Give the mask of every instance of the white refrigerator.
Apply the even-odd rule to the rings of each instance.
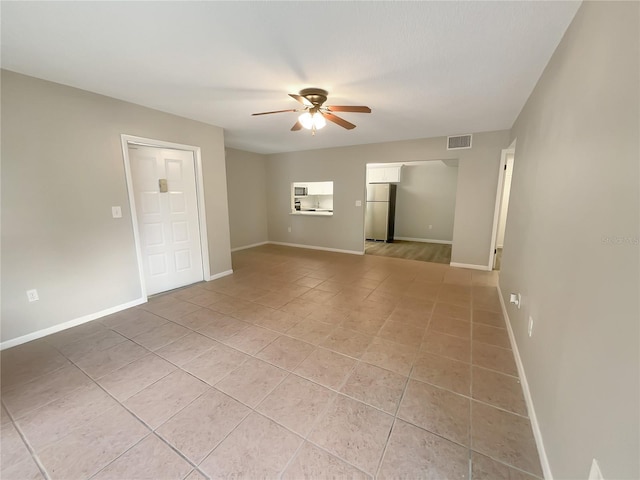
[[[394,232],[395,214],[396,184],[368,184],[367,189],[367,198],[365,216],[365,238],[369,240],[384,241],[389,243],[393,242]]]

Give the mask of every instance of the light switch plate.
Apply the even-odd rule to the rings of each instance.
[[[361,207],[362,205],[362,204],[361,200],[356,200],[355,202],[355,206],[357,207]]]
[[[122,218],[122,211],[120,206],[112,206],[112,214],[113,218]]]
[[[34,302],[39,300],[39,296],[37,290],[35,289],[31,289],[33,290],[29,290],[26,292],[27,296],[29,302]]]

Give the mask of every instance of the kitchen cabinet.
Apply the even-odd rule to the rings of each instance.
[[[333,182],[310,182],[308,185],[308,195],[333,195]]]
[[[399,183],[401,180],[401,174],[402,164],[397,166],[373,167],[369,167],[368,172],[368,183]]]

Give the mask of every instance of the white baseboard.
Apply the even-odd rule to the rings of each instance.
[[[394,236],[394,240],[398,240],[409,241],[426,243],[445,244],[452,245],[453,242],[448,240],[427,239],[421,238],[404,237]]]
[[[485,265],[466,264],[454,262],[450,262],[450,266],[454,267],[471,269],[478,270],[487,271],[491,271],[492,269]]]
[[[113,307],[53,326],[12,339],[0,343],[0,350],[2,350],[35,340],[97,319],[147,302],[147,298],[140,298],[133,301]]]
[[[214,280],[233,274],[233,270],[231,268],[230,270],[224,271],[210,276],[206,281],[210,281]]]
[[[513,351],[524,396],[527,407],[528,414],[532,427],[534,437],[540,458],[541,466],[545,480],[553,480],[551,469],[544,445],[542,435],[535,411],[533,401],[524,369],[509,317],[506,309],[506,305],[500,288],[498,286],[498,292],[502,310],[506,323],[511,346]]]
[[[281,242],[276,242],[270,241],[269,244],[279,245],[300,248],[333,252],[351,254],[360,255],[364,255],[364,251],[357,251],[331,248],[318,246],[314,246],[301,244],[297,244]]]
[[[269,243],[268,241],[264,241],[264,242],[255,243],[255,244],[248,245],[237,247],[231,249],[231,252],[234,252],[242,250],[256,247],[264,245]]]

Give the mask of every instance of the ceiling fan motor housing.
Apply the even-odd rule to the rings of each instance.
[[[299,95],[305,98],[315,106],[318,107],[322,105],[327,100],[328,92],[325,90],[317,88],[308,88],[300,91]]]

